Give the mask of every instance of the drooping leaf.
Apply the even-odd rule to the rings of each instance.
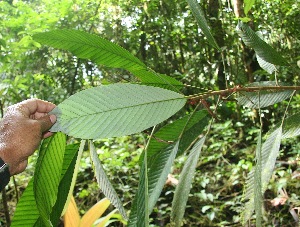
[[[264,143],[263,142],[261,153],[262,164],[261,173],[261,180],[262,190],[261,194],[263,194],[267,187],[272,175],[276,160],[279,154],[279,151],[282,134],[282,126],[273,131]],[[254,195],[255,191],[254,184],[255,186],[254,179],[255,176],[254,171],[251,171],[247,179],[246,184],[245,198],[246,202],[243,221],[245,222],[250,219],[255,207],[254,200]]]
[[[129,71],[142,69],[146,67],[141,61],[126,50],[118,45],[111,42],[98,36],[81,31],[77,30],[71,30],[55,30],[36,34],[33,36],[34,40],[46,45],[57,48],[69,51],[75,55],[79,58],[85,59],[89,59],[94,62],[98,64],[102,64],[110,67],[121,68],[125,69]]]
[[[37,220],[39,217],[39,212],[36,205],[33,188],[33,176],[30,181],[22,195],[19,202],[18,203],[12,220],[11,227],[23,227],[34,226],[34,224]]]
[[[194,140],[201,134],[203,129],[208,123],[207,110],[201,110],[191,115],[187,115],[159,129],[150,140],[149,146],[147,151],[148,157],[150,157],[161,150],[169,146],[169,143],[177,140],[181,133],[183,133],[181,141],[179,145],[179,149],[178,153],[182,153],[190,144]]]
[[[80,226],[80,218],[81,220],[79,213],[78,208],[76,204],[76,202],[73,196],[72,196],[67,208],[66,212],[65,213],[63,218],[64,222],[64,227],[69,227]]]
[[[103,218],[97,223],[96,227],[102,227],[109,226],[110,222],[109,221],[114,215],[116,213],[117,209],[116,209],[112,211]]]
[[[175,193],[173,198],[172,207],[171,218],[171,222],[174,222],[175,226],[181,226],[181,224],[184,214],[186,206],[192,183],[192,181],[196,168],[201,150],[206,138],[206,136],[204,136],[195,144],[190,153],[184,165],[182,172],[181,172],[178,185],[176,187]]]
[[[75,185],[81,160],[83,153],[86,141],[85,140],[81,140],[79,147],[79,148],[76,160],[75,161],[75,165],[73,171],[73,173],[69,189],[67,197],[63,210],[61,214],[61,216],[63,216],[73,195],[73,192]],[[73,163],[73,160],[72,161]]]
[[[61,131],[71,136],[84,139],[94,139],[123,136],[139,132],[164,121],[174,114],[183,107],[186,101],[183,95],[172,91],[156,87],[133,84],[112,84],[110,85],[100,86],[81,91],[65,100],[51,112],[57,116],[57,121],[54,126],[50,129],[52,132]]]
[[[237,26],[237,31],[246,45],[254,49],[254,50],[259,57],[265,61],[272,64],[277,65],[286,65],[288,64],[286,60],[276,51],[268,44],[263,40],[248,26],[242,22],[240,21]]]
[[[211,32],[207,22],[205,18],[205,15],[199,4],[196,0],[187,0],[187,1],[192,12],[197,21],[198,24],[203,33],[207,39],[210,45],[211,45],[218,50],[220,50],[220,49]]]
[[[51,217],[51,222],[54,226],[58,226],[65,204],[67,200],[68,196],[71,186],[72,179],[74,172],[77,156],[78,155],[79,143],[75,143],[77,144],[71,144],[66,146],[63,163],[61,175],[61,180],[58,189],[57,199],[55,204],[52,210]]]
[[[55,204],[57,199],[58,189],[61,178],[62,167],[64,155],[66,144],[66,136],[61,133],[57,133],[48,139],[44,140],[41,146],[34,175],[34,193],[38,210],[39,210],[40,216],[44,226],[51,226],[50,215]]]
[[[110,204],[110,200],[107,198],[103,198],[90,208],[84,215],[81,219],[79,227],[82,227],[93,226],[94,222],[100,217],[101,217],[104,212],[106,211]]]
[[[90,140],[90,151],[91,155],[95,168],[95,173],[98,184],[101,189],[103,193],[110,201],[119,211],[125,220],[126,219],[127,219],[126,211],[124,209],[121,200],[120,200],[118,195],[110,181],[101,164],[94,145]]]
[[[291,90],[280,91],[272,90],[262,90],[258,92],[240,92],[240,96],[236,99],[238,100],[238,104],[251,108],[259,108],[257,107],[263,108],[280,102],[288,98],[292,95],[293,91]],[[259,87],[276,86],[276,82],[272,81],[265,81],[261,82],[257,82],[247,85],[247,87]]]
[[[262,145],[261,147],[262,142],[262,138],[261,133],[262,135],[262,130],[261,130],[258,137],[258,141],[257,143],[255,159],[256,159],[256,165],[254,171],[254,203],[256,218],[256,225],[257,227],[261,227],[262,225],[262,209],[263,203],[262,184],[261,180],[262,178]]]
[[[148,212],[151,213],[154,206],[160,194],[169,173],[172,165],[176,156],[177,150],[178,152],[179,141],[172,144],[167,148],[158,153],[149,160],[148,161],[149,165],[148,166],[149,171],[148,172],[148,177],[149,183],[148,181],[149,203]],[[141,166],[139,177],[140,178],[138,190],[133,202],[128,223],[128,227],[132,227],[145,226],[145,204],[144,200],[145,194],[145,181],[144,183],[145,175],[145,168],[143,163]]]
[[[173,164],[177,154],[180,141],[176,141],[178,142],[172,144],[165,149],[155,155],[148,161],[150,163],[148,164],[149,170],[148,177],[149,181],[148,185],[149,189],[149,212],[151,213],[159,197],[167,179],[169,173]]]

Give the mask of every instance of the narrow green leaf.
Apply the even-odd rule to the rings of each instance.
[[[192,141],[194,141],[202,132],[202,131],[209,121],[206,110],[202,110],[197,112],[196,112],[191,115],[187,115],[161,128],[155,133],[153,138],[151,138],[147,152],[149,158],[150,157],[161,150],[171,145],[168,143],[176,141],[183,132],[182,138],[184,138],[180,141],[178,153],[182,154]]]
[[[172,165],[176,156],[177,150],[178,152],[179,140],[178,142],[171,144],[167,149],[163,150],[159,153],[149,159],[148,160],[148,177],[149,183],[148,181],[149,201],[149,207],[148,211],[151,213],[156,202],[160,194],[169,173]],[[128,227],[134,227],[145,226],[145,204],[144,200],[145,194],[145,181],[144,183],[145,175],[145,171],[144,164],[142,164],[141,167],[139,178],[140,179],[139,184],[138,191],[133,202],[129,219],[128,223]]]
[[[50,140],[44,140],[41,146],[34,175],[34,191],[36,202],[36,204],[43,222],[44,226],[51,226],[50,217],[52,209],[55,204],[57,199],[58,189],[59,184],[61,179],[62,166],[66,143],[66,136],[61,133],[57,133],[48,139]]]
[[[61,177],[60,183],[58,189],[58,193],[56,202],[52,210],[51,217],[51,221],[53,225],[54,226],[58,226],[62,212],[66,203],[71,184],[76,162],[77,156],[78,155],[79,143],[75,144],[71,144],[66,146],[63,162]]]
[[[271,91],[266,90],[262,90],[259,92],[242,92],[238,93],[241,95],[236,99],[238,100],[238,104],[251,108],[263,108],[280,102],[288,98],[293,94],[292,90],[281,91],[269,90]],[[261,82],[257,82],[246,85],[249,87],[258,87],[277,86],[276,82],[272,81],[265,81]]]
[[[262,181],[261,183],[262,175],[262,148],[261,143],[262,145],[262,141],[261,130],[258,137],[258,140],[256,150],[256,164],[254,172],[254,199],[256,218],[256,225],[257,227],[261,227],[262,225],[262,208],[263,204],[262,185]]]
[[[282,126],[273,131],[264,143],[263,143],[261,152],[262,156],[261,155],[262,161],[262,169],[261,180],[262,190],[261,194],[263,194],[266,189],[270,179],[272,175],[276,160],[279,154],[279,151],[282,134]],[[254,186],[255,184],[254,175],[254,171],[251,171],[247,179],[246,183],[245,200],[247,200],[245,207],[244,217],[243,219],[245,223],[250,219],[255,207],[254,201],[255,195],[254,197],[255,190]]]
[[[39,217],[39,212],[37,208],[35,199],[34,195],[33,184],[33,176],[30,181],[22,195],[19,202],[18,203],[12,220],[11,227],[23,227],[34,226],[35,223]]]
[[[287,61],[276,51],[269,45],[263,40],[248,26],[242,22],[240,21],[237,26],[237,31],[246,45],[254,49],[254,50],[259,57],[265,61],[272,64],[277,65],[288,65]]]
[[[219,46],[218,45],[210,31],[210,29],[207,22],[205,18],[205,15],[202,10],[199,4],[196,0],[187,0],[187,1],[192,12],[197,21],[199,26],[203,33],[206,37],[210,45],[211,45],[218,50],[220,50]]]
[[[111,84],[92,88],[82,91],[70,97],[57,106],[51,113],[57,115],[57,122],[51,129],[52,132],[61,131],[71,136],[84,139],[96,139],[101,138],[116,137],[140,132],[169,118],[184,106],[186,100],[183,95],[172,91],[156,87],[133,84]]]
[[[171,222],[174,222],[175,226],[181,226],[181,223],[183,218],[191,187],[193,178],[195,173],[200,153],[206,138],[206,136],[204,136],[195,144],[190,153],[185,163],[179,179],[179,183],[176,187],[175,193],[173,198],[172,207],[171,218]]]
[[[81,31],[75,30],[54,30],[54,31],[39,33],[33,36],[34,40],[46,45],[56,48],[66,50],[71,52],[78,57],[84,59],[89,59],[94,62],[98,64],[102,64],[109,67],[123,68],[129,71],[142,69],[146,67],[141,61],[126,50],[118,45],[111,42],[98,36]]]
[[[244,12],[246,16],[254,4],[255,2],[255,0],[244,0]]]
[[[90,141],[90,151],[93,163],[94,163],[95,169],[95,173],[98,184],[101,189],[101,190],[106,197],[110,200],[111,204],[115,206],[123,217],[124,219],[128,219],[127,218],[126,212],[118,195],[110,181],[101,164],[96,150],[94,145],[92,141]]]

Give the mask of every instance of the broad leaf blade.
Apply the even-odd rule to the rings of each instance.
[[[293,91],[291,90],[282,91],[278,91],[270,90],[271,91],[266,90],[262,90],[259,92],[240,92],[240,96],[237,98],[238,102],[238,104],[251,108],[263,108],[280,102],[288,98],[292,95]],[[276,82],[270,81],[266,81],[262,82],[257,82],[247,85],[249,87],[259,87],[276,86]]]
[[[39,158],[38,158],[34,176],[34,191],[36,202],[37,207],[44,225],[47,226],[51,226],[50,217],[51,212],[52,214],[52,209],[56,202],[58,192],[58,188],[61,178],[62,167],[65,149],[66,143],[66,136],[61,133],[57,133],[48,139],[43,141],[39,154]]]
[[[199,3],[195,0],[187,0],[188,3],[193,14],[197,21],[199,26],[203,33],[206,37],[210,45],[219,50],[220,50],[219,46],[218,45],[210,31],[210,29],[206,20],[203,12],[199,5]]]
[[[293,115],[288,117],[284,120],[283,126],[283,130],[282,139],[285,139],[295,137],[300,135],[300,113],[297,113]],[[279,124],[275,126],[277,127],[276,128],[280,127],[280,124]],[[272,130],[271,131],[272,133]]]
[[[98,64],[102,64],[111,67],[121,68],[125,69],[129,71],[142,69],[146,67],[139,59],[135,57],[129,52],[123,48],[109,41],[98,36],[81,31],[75,30],[55,30],[53,31],[36,34],[32,37],[37,41],[43,44],[48,45],[52,47],[70,51],[71,52],[78,57],[84,59],[89,59],[94,62]]]
[[[192,183],[192,182],[198,161],[199,156],[202,148],[205,141],[206,137],[204,136],[195,144],[191,151],[185,163],[179,179],[179,183],[176,187],[175,193],[173,198],[172,207],[171,218],[171,222],[175,222],[175,226],[181,226],[181,222],[184,215],[185,209]]]
[[[284,58],[276,51],[269,45],[263,40],[248,26],[242,22],[240,21],[237,26],[237,31],[246,45],[254,49],[254,50],[259,57],[265,61],[272,64],[277,65],[286,65],[288,64]]]
[[[121,200],[120,200],[118,195],[112,185],[101,164],[96,150],[94,145],[90,140],[90,151],[91,155],[95,168],[95,173],[98,184],[100,187],[103,193],[110,201],[119,211],[125,220],[126,219],[127,219],[126,211],[124,209]]]
[[[57,115],[57,122],[51,129],[52,132],[61,131],[71,136],[84,139],[97,139],[102,138],[115,137],[132,134],[142,131],[167,119],[183,107],[186,101],[183,95],[172,91],[156,87],[133,84],[112,84],[109,85],[91,88],[80,92],[70,97],[57,106],[51,113]]]
[[[254,4],[255,2],[255,0],[244,0],[244,12],[246,16]]]
[[[262,171],[261,177],[262,193],[266,190],[267,186],[272,175],[276,160],[279,154],[279,151],[282,134],[282,128],[280,125],[280,127],[273,131],[264,143],[263,143],[261,152],[262,156],[261,155],[262,161],[262,167],[261,171]],[[250,219],[255,207],[254,200],[254,195],[255,191],[254,186],[254,171],[251,171],[248,178],[246,183],[245,200],[249,200],[246,202],[244,216],[244,222],[245,222]]]

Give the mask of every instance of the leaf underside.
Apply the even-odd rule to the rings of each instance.
[[[183,107],[186,101],[183,95],[172,91],[156,87],[133,84],[112,84],[110,85],[100,86],[81,91],[70,97],[57,106],[51,113],[57,115],[57,123],[49,130],[53,132],[61,131],[71,136],[83,139],[94,139],[115,137],[133,134],[144,130],[150,127],[160,123],[170,117]]]
[[[288,98],[292,95],[293,91],[291,90],[282,91],[266,90],[261,90],[263,91],[255,92],[242,92],[238,93],[240,94],[238,98],[237,97],[238,103],[239,104],[245,106],[249,108],[263,108],[280,102]],[[275,81],[264,81],[262,82],[257,82],[246,85],[249,87],[258,87],[277,86]]]

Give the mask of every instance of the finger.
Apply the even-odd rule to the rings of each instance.
[[[38,121],[39,121],[41,125],[41,129],[42,133],[45,132],[47,132],[53,125],[56,121],[56,116],[54,115],[47,115],[37,120]]]
[[[47,113],[54,109],[55,108],[55,104],[45,101],[38,99],[30,99],[22,102],[20,104],[23,108],[27,115],[30,115],[38,112],[39,113]]]

